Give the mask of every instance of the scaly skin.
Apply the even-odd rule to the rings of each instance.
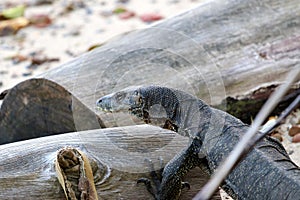
[[[178,199],[182,186],[182,178],[189,170],[197,166],[203,169],[207,168],[209,173],[213,173],[224,158],[228,156],[230,152],[237,143],[242,135],[247,131],[248,126],[236,118],[222,111],[212,108],[199,99],[182,91],[158,86],[144,86],[140,87],[132,87],[100,98],[97,102],[97,107],[101,110],[108,112],[118,112],[125,111],[135,115],[148,123],[161,126],[161,127],[173,130],[182,135],[190,137],[190,141],[189,145],[166,165],[162,174],[162,180],[160,184],[156,184],[157,190],[153,192],[156,199]],[[238,199],[300,199],[300,168],[292,162],[281,144],[276,140],[266,137],[255,146],[243,160],[231,173],[224,182],[221,187],[232,197]]]

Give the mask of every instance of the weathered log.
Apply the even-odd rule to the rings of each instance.
[[[95,100],[100,96],[131,85],[152,84],[158,84],[187,91],[194,94],[212,105],[216,105],[228,96],[236,97],[256,89],[280,83],[284,80],[286,73],[300,61],[300,5],[298,0],[281,1],[277,0],[265,0],[261,1],[255,0],[246,1],[222,0],[213,0],[185,13],[145,29],[133,32],[112,41],[90,53],[84,55],[79,58],[56,69],[49,71],[42,76],[60,84],[77,97],[90,109],[94,109]],[[257,95],[253,100],[258,99]]]
[[[0,146],[0,187],[0,199],[64,199],[64,193],[57,179],[54,169],[54,160],[59,149],[68,146],[76,147],[84,152],[91,158],[97,162],[100,169],[97,174],[100,178],[95,184],[100,199],[152,199],[143,184],[137,185],[137,179],[143,177],[149,177],[149,170],[144,158],[148,158],[152,160],[157,170],[160,166],[158,157],[161,157],[166,163],[179,151],[187,145],[188,139],[170,131],[147,125],[136,126],[108,129],[102,129],[64,134],[39,138]],[[191,199],[201,187],[208,177],[208,176],[199,169],[195,169],[185,179],[191,184],[191,189],[183,190],[182,199]]]

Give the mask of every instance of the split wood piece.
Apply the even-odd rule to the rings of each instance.
[[[95,170],[92,170],[92,167],[88,158],[84,153],[79,150],[71,147],[67,147],[60,150],[57,154],[57,158],[55,162],[55,168],[58,179],[64,191],[67,200],[98,200],[97,193],[94,182],[94,174],[98,169],[97,165],[93,165]],[[91,162],[96,163],[95,161]]]

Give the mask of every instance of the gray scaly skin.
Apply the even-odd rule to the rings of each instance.
[[[182,178],[189,170],[197,166],[207,169],[210,174],[214,172],[222,160],[229,155],[229,153],[237,143],[241,137],[247,130],[248,126],[233,116],[222,111],[212,108],[199,99],[185,92],[165,87],[155,86],[143,86],[139,87],[132,87],[100,98],[97,102],[97,107],[101,110],[108,112],[118,112],[125,111],[137,116],[146,122],[152,124],[176,131],[182,135],[190,137],[190,142],[188,146],[168,163],[163,170],[161,184],[156,184],[157,188],[153,195],[157,199],[178,199],[182,188]],[[300,199],[300,170],[298,166],[292,162],[281,144],[277,140],[267,137],[258,143],[230,174],[221,186],[229,195],[236,199],[281,199]]]

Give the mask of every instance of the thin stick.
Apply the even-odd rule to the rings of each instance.
[[[279,126],[284,119],[298,106],[300,102],[300,95],[298,95],[294,100],[280,115],[271,126],[268,127],[263,131],[259,134],[258,134],[256,138],[251,141],[251,144],[249,141],[249,146],[251,147],[253,146],[264,137],[269,133],[275,129],[275,128]]]
[[[204,200],[209,199],[212,195],[217,189],[218,187],[224,180],[236,164],[244,153],[249,144],[249,142],[255,135],[258,132],[259,128],[266,118],[275,107],[286,92],[295,81],[299,78],[300,70],[300,66],[295,66],[295,69],[288,73],[286,80],[286,83],[282,84],[277,91],[274,92],[264,105],[258,114],[253,123],[237,145],[226,160],[219,166],[212,177],[209,181],[193,199],[194,200]]]

